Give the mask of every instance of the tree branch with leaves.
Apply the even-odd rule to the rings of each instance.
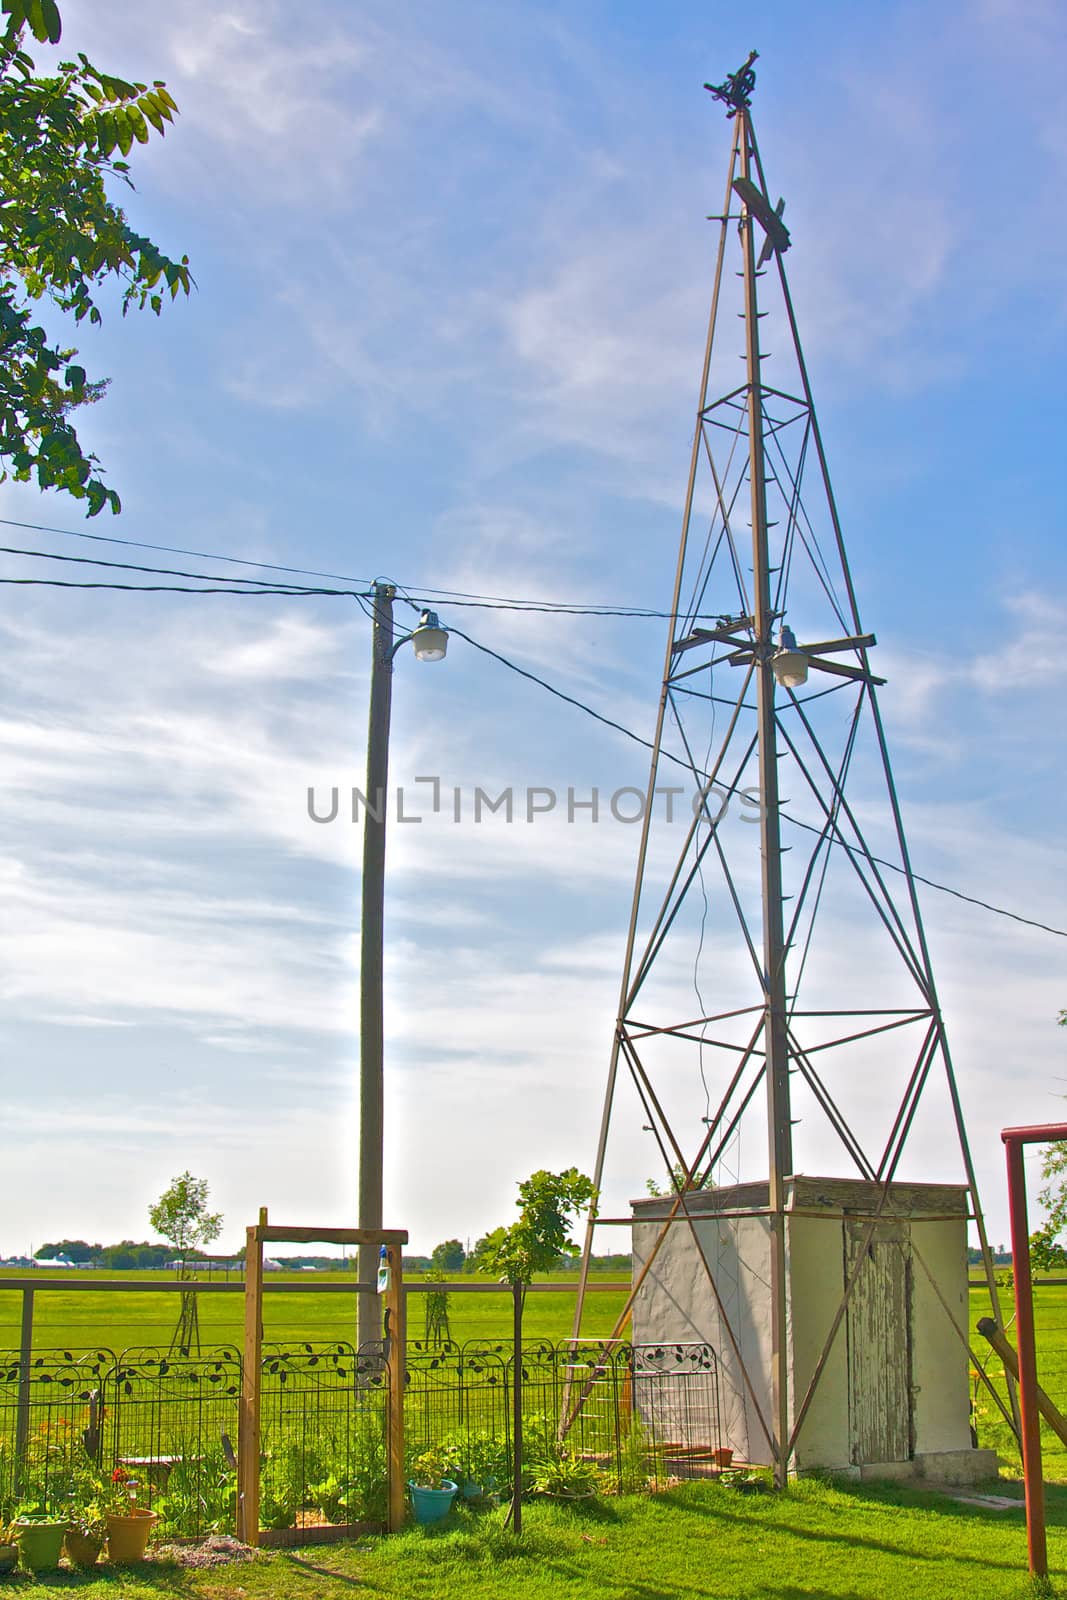
[[[1058,1238],[1067,1231],[1067,1142],[1059,1141],[1043,1146],[1041,1172],[1044,1185],[1038,1192],[1039,1201],[1046,1211],[1046,1223],[1030,1236],[1031,1264],[1042,1271],[1061,1271],[1067,1267],[1067,1250]],[[1067,1027],[1067,1010],[1061,1010],[1056,1019],[1060,1026]]]
[[[132,308],[161,313],[166,300],[189,294],[192,281],[187,256],[175,260],[129,225],[123,211],[107,194],[107,179],[133,189],[127,157],[135,143],[147,144],[151,129],[162,136],[178,110],[163,81],[130,82],[98,70],[82,52],[49,75],[40,75],[24,46],[27,31],[41,43],[58,44],[62,22],[56,0],[1,0],[0,13],[7,20],[0,41],[0,480],[36,481],[41,489],[55,488],[87,501],[90,517],[109,505],[115,514],[122,508],[117,492],[103,483],[99,459],[83,450],[70,414],[101,399],[110,380],[91,380],[75,358],[77,350],[52,336],[38,319],[37,304],[46,302],[76,325],[101,323],[100,289],[110,281],[117,283],[123,316]]]
[[[595,1199],[596,1191],[590,1178],[572,1167],[560,1173],[539,1170],[518,1184],[520,1217],[509,1226],[496,1230],[489,1236],[483,1258],[486,1269],[498,1273],[513,1285],[528,1286],[537,1271],[551,1271],[562,1258],[578,1255],[578,1246],[569,1238],[569,1230],[575,1217]]]

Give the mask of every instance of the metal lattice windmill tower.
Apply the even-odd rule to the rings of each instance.
[[[622,986],[595,1169],[598,1189],[606,1178],[616,1104],[624,1090],[656,1144],[660,1169],[675,1174],[653,1255],[679,1224],[693,1228],[694,1197],[754,1173],[766,1195],[748,1209],[765,1219],[769,1251],[770,1373],[760,1422],[782,1478],[861,1269],[846,1267],[843,1294],[809,1392],[801,1393],[787,1354],[790,1297],[787,1214],[796,1173],[833,1174],[867,1187],[868,1240],[876,1235],[929,1107],[938,1146],[952,1145],[964,1209],[977,1224],[995,1305],[991,1265],[972,1164],[892,775],[870,654],[876,642],[861,620],[783,263],[790,239],[764,173],[750,111],[754,56],[712,94],[725,105],[733,133],[718,239],[709,324]],[[686,775],[698,798],[688,827],[668,826],[662,796]],[[575,1335],[579,1336],[590,1250],[597,1224],[624,1219],[593,1218],[587,1232]],[[712,1283],[722,1312],[723,1286]]]

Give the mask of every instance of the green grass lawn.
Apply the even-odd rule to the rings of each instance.
[[[686,1484],[652,1498],[629,1498],[574,1507],[539,1502],[526,1507],[521,1541],[501,1531],[501,1513],[457,1513],[440,1531],[415,1529],[391,1539],[261,1554],[251,1562],[195,1572],[162,1562],[91,1578],[64,1572],[47,1580],[9,1579],[10,1591],[29,1597],[75,1588],[89,1599],[175,1595],[202,1599],[340,1600],[355,1593],[415,1600],[672,1600],[984,1600],[1022,1600],[1033,1592],[1027,1578],[1022,1512],[970,1509],[943,1496],[867,1486],[855,1490],[808,1481],[784,1494],[746,1497],[713,1484]],[[1067,1491],[1050,1494],[1050,1556],[1057,1589],[1067,1580]]]

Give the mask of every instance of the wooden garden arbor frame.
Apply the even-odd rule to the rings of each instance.
[[[385,1246],[390,1270],[389,1286],[383,1297],[385,1304],[384,1351],[388,1385],[387,1428],[388,1497],[388,1527],[391,1532],[401,1529],[405,1514],[403,1393],[406,1337],[402,1250],[408,1241],[408,1231],[269,1225],[267,1209],[261,1208],[258,1223],[246,1229],[245,1306],[242,1381],[238,1433],[238,1482],[237,1537],[250,1547],[260,1544],[259,1510],[260,1496],[260,1415],[263,1327],[263,1244],[270,1242]],[[356,1292],[375,1292],[375,1284],[359,1283]]]

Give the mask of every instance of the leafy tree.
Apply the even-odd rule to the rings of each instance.
[[[35,1251],[35,1259],[44,1260],[53,1260],[61,1255],[73,1262],[80,1263],[90,1261],[101,1249],[100,1244],[92,1245],[83,1240],[71,1240],[66,1239],[53,1243],[46,1243]]]
[[[670,1169],[670,1187],[663,1187],[654,1179],[646,1179],[646,1190],[650,1196],[659,1197],[678,1193],[687,1187],[691,1190],[714,1188],[716,1184],[712,1181],[710,1166],[704,1173],[696,1172],[690,1183],[686,1183],[688,1175],[686,1168],[680,1162],[675,1162]]]
[[[443,1273],[462,1271],[466,1256],[461,1240],[451,1239],[438,1244],[433,1250],[431,1256],[431,1262],[433,1267]]]
[[[105,1247],[98,1247],[94,1257],[97,1266],[117,1270],[148,1270],[164,1266],[173,1252],[165,1245],[144,1241],[138,1242],[127,1239]]]
[[[492,1270],[488,1261],[506,1232],[502,1224],[476,1240],[470,1252],[465,1259],[465,1271],[473,1273]]]
[[[69,417],[76,409],[101,399],[108,381],[90,381],[73,348],[54,339],[36,319],[35,303],[45,301],[76,324],[103,320],[97,299],[101,285],[115,282],[124,316],[131,307],[161,313],[165,298],[190,293],[189,259],[174,260],[129,226],[122,210],[107,195],[108,178],[133,188],[125,158],[134,143],[147,143],[151,129],[162,135],[178,109],[163,83],[129,82],[96,69],[83,53],[44,77],[23,47],[27,30],[40,42],[59,43],[62,22],[55,0],[2,0],[3,31],[0,35],[0,480],[36,481],[41,489],[56,488],[86,501],[90,517],[109,504],[113,512],[121,510],[118,494],[102,482],[98,458],[84,453]]]
[[[195,1178],[188,1170],[175,1178],[156,1203],[149,1208],[149,1219],[153,1228],[171,1244],[181,1263],[179,1275],[182,1280],[190,1276],[187,1265],[190,1255],[199,1254],[201,1247],[217,1238],[222,1228],[222,1214],[207,1211],[209,1188],[207,1180]],[[179,1351],[185,1354],[199,1353],[200,1345],[197,1293],[191,1289],[182,1290],[180,1314],[170,1345],[171,1352]]]
[[[174,1254],[184,1263],[195,1252],[216,1239],[222,1231],[222,1214],[209,1212],[207,1208],[209,1186],[206,1180],[197,1178],[186,1171],[175,1178],[148,1212],[150,1224],[171,1246]]]
[[[519,1184],[519,1219],[507,1227],[496,1230],[496,1235],[484,1253],[487,1270],[498,1272],[512,1284],[529,1285],[536,1272],[551,1270],[562,1257],[577,1255],[578,1247],[569,1238],[570,1224],[580,1211],[595,1200],[596,1192],[591,1179],[572,1167],[560,1173],[538,1170]]]
[[[1067,1142],[1059,1141],[1043,1146],[1041,1173],[1044,1184],[1037,1197],[1046,1210],[1047,1218],[1044,1226],[1030,1236],[1031,1263],[1041,1271],[1061,1270],[1067,1266],[1067,1250],[1058,1240],[1057,1236],[1067,1231]],[[1067,1028],[1067,1010],[1061,1010],[1057,1017],[1058,1024]]]

